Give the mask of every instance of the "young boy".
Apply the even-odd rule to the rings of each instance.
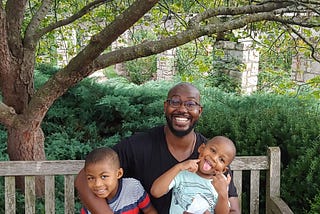
[[[156,214],[157,212],[151,204],[149,196],[138,180],[131,178],[122,178],[123,174],[123,170],[120,166],[120,162],[117,153],[110,148],[99,148],[93,150],[86,156],[84,169],[87,179],[88,185],[91,190],[97,197],[106,199],[106,201],[115,214],[125,213],[136,214],[141,213]],[[90,214],[90,212],[85,208],[81,208],[81,214]]]
[[[232,162],[236,154],[236,149],[234,143],[229,139],[223,136],[217,136],[208,141],[206,144],[202,144],[198,149],[199,155],[198,159],[185,161],[177,164],[155,180],[151,188],[151,194],[157,198],[163,196],[172,188],[172,197],[170,209],[170,214],[185,213],[195,213],[199,214],[208,213],[229,213],[228,188],[231,178],[229,174],[226,178],[223,173],[228,169],[228,165]]]

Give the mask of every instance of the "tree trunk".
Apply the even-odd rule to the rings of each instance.
[[[8,140],[7,145],[9,157],[11,161],[28,160],[32,161],[33,160],[45,160],[44,141],[44,136],[43,132],[41,128],[34,130],[25,129],[21,130],[8,127]],[[40,197],[44,195],[44,176],[40,176],[36,178],[36,183],[35,188],[36,195]],[[24,177],[18,177],[16,181],[16,185],[18,189],[24,190]]]

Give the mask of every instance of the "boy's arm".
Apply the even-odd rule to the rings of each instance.
[[[214,187],[218,194],[218,198],[217,203],[215,209],[215,213],[218,214],[229,214],[230,208],[229,200],[228,195],[228,186],[230,182],[231,178],[232,177],[228,174],[227,178],[222,174],[216,174],[214,177],[212,182]]]
[[[168,192],[169,188],[169,186],[172,181],[179,172],[183,170],[188,170],[192,172],[196,172],[198,168],[198,165],[199,159],[194,159],[196,160],[190,160],[180,163],[177,164],[164,173],[153,182],[150,192],[156,198],[158,198],[164,195]]]
[[[96,196],[90,189],[88,186],[84,170],[82,169],[78,174],[75,180],[75,186],[79,194],[80,198],[81,201],[88,210],[93,214],[113,214],[113,212],[107,204],[105,200]]]

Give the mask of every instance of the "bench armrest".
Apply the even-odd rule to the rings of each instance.
[[[276,197],[274,196],[270,198],[269,208],[271,212],[269,213],[276,213],[283,214],[281,213],[288,214],[293,214],[293,212],[285,202],[279,197]]]

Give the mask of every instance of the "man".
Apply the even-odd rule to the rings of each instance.
[[[208,139],[193,130],[202,112],[202,107],[200,104],[200,92],[196,87],[189,83],[180,83],[169,90],[167,99],[164,103],[164,111],[167,122],[166,125],[153,128],[145,132],[136,134],[122,141],[115,145],[114,150],[118,153],[124,173],[124,177],[132,177],[140,181],[148,193],[150,193],[150,189],[154,180],[177,163],[190,159],[197,159],[198,155],[198,147]],[[81,170],[76,179],[75,185],[79,193],[81,200],[84,204],[92,213],[99,214],[112,213],[111,209],[107,207],[105,201],[95,197],[87,186],[84,172]],[[171,201],[171,192],[158,199],[151,197],[152,203],[160,214],[168,214]],[[230,213],[240,213],[239,204],[237,194],[232,179],[229,188]]]

